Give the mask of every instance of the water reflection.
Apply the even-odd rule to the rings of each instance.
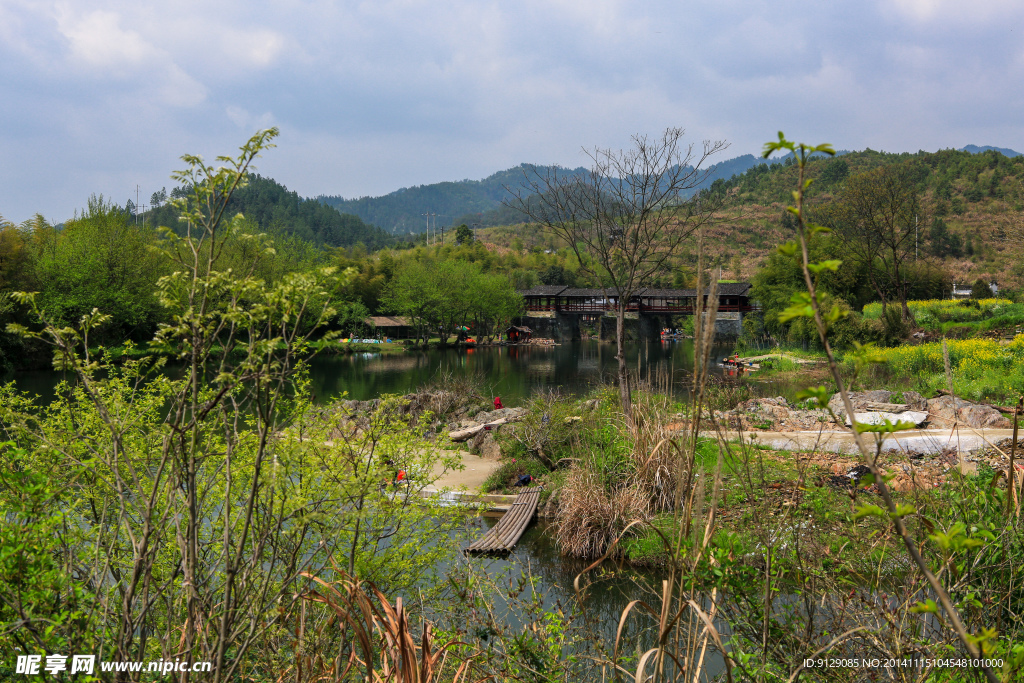
[[[313,394],[318,402],[331,401],[345,394],[351,399],[366,400],[390,393],[404,394],[414,392],[445,376],[474,378],[492,396],[499,396],[513,405],[520,404],[536,392],[550,389],[577,395],[584,394],[600,383],[613,382],[617,369],[614,344],[591,341],[582,341],[553,346],[505,346],[419,350],[392,354],[366,353],[315,356],[310,362]],[[693,340],[679,340],[626,345],[627,360],[631,373],[652,381],[660,388],[670,383],[675,396],[685,398],[693,368]],[[53,401],[57,384],[67,377],[62,373],[50,371],[30,371],[11,374],[2,381],[14,381],[18,389],[38,396],[40,405]],[[755,394],[793,396],[799,387],[759,383],[756,376],[736,375],[735,370],[723,369],[717,361],[732,352],[732,345],[718,345],[711,350],[712,373],[727,382],[752,382]],[[180,375],[180,366],[169,362],[162,372],[172,377]]]
[[[395,355],[322,356],[313,360],[311,366],[315,393],[319,397],[334,397],[347,390],[350,399],[365,400],[386,393],[408,393],[447,375],[458,377],[475,377],[493,395],[518,403],[540,390],[555,389],[577,395],[585,393],[596,385],[613,378],[617,368],[614,345],[592,341],[582,341],[553,346],[505,346],[416,351]],[[627,351],[629,367],[642,378],[670,379],[681,393],[685,392],[685,379],[693,369],[693,344],[691,340],[630,344]],[[711,358],[719,358],[731,352],[732,346],[718,346],[713,349]]]

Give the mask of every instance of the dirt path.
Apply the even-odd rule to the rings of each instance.
[[[457,456],[465,467],[460,471],[451,470],[443,474],[443,465],[439,462],[435,463],[432,475],[440,478],[433,484],[436,489],[448,488],[479,493],[484,482],[491,473],[499,467],[500,461],[489,459],[463,451],[445,450],[438,453],[447,456]]]

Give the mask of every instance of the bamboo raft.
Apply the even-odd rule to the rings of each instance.
[[[534,516],[540,498],[540,488],[535,488],[523,492],[518,495],[509,511],[482,537],[471,544],[464,550],[468,553],[505,553],[511,551],[518,541]]]

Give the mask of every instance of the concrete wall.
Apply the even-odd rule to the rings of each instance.
[[[561,342],[566,342],[580,339],[579,315],[556,314],[552,316],[523,316],[517,319],[513,324],[529,327],[533,332],[533,338],[549,338]]]
[[[742,318],[743,314],[739,312],[719,312],[716,318],[715,325],[715,340],[730,340],[738,338],[743,333],[742,322]]]

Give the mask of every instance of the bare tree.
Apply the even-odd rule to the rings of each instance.
[[[617,319],[616,332],[619,389],[625,416],[632,421],[631,396],[624,346],[624,320],[629,300],[659,272],[685,239],[712,218],[720,203],[717,197],[697,191],[712,169],[704,167],[709,158],[729,146],[725,141],[704,141],[698,151],[682,142],[684,129],[668,127],[660,137],[633,135],[633,148],[626,150],[601,149],[584,150],[592,163],[589,172],[580,175],[556,169],[546,174],[526,173],[524,187],[508,188],[511,196],[503,203],[526,214],[545,229],[564,240],[575,253],[583,270],[600,281],[606,299],[615,298]]]
[[[824,211],[820,221],[834,228],[854,261],[863,264],[873,287],[881,300],[884,309],[893,296],[900,301],[903,321],[914,321],[907,302],[907,288],[905,264],[915,256],[918,221],[926,222],[916,187],[918,170],[907,163],[895,166],[885,166],[855,176],[849,180],[838,204]]]

